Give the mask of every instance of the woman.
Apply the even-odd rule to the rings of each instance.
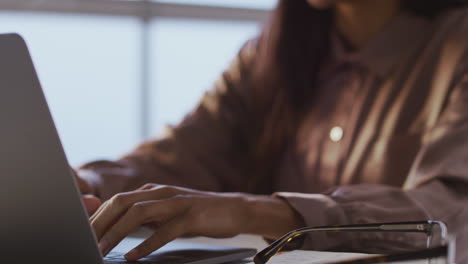
[[[468,70],[468,14],[459,0],[281,0],[260,39],[248,42],[212,90],[205,95],[200,104],[179,126],[172,128],[164,138],[145,143],[117,162],[100,161],[85,165],[78,171],[83,191],[108,200],[91,218],[104,255],[131,231],[140,225],[151,225],[155,231],[154,235],[126,256],[129,260],[135,260],[150,253],[171,240],[183,235],[201,235],[215,237],[229,237],[241,233],[251,233],[273,239],[290,230],[304,226],[438,219],[448,223],[453,233],[459,229],[454,220],[468,198],[468,169],[465,164],[468,159]],[[399,250],[415,243],[405,234],[367,234],[354,239],[330,234],[317,234],[305,241],[304,248],[377,252]]]

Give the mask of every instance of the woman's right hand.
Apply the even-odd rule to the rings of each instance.
[[[201,191],[179,187],[153,184],[147,184],[137,190],[118,194],[107,201],[91,218],[91,224],[95,231],[101,250],[104,256],[117,245],[131,232],[142,225],[155,229],[153,235],[126,255],[127,260],[135,261],[153,252],[172,240],[182,236],[205,236],[215,238],[227,238],[243,233],[254,234],[276,239],[288,231],[305,226],[302,217],[285,201],[276,197],[236,193],[220,193]]]

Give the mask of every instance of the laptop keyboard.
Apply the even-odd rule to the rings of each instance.
[[[115,252],[110,252],[104,259],[104,264],[137,264],[142,263],[149,264],[152,262],[138,262],[140,261],[132,262],[128,262],[121,253]]]
[[[113,264],[126,263],[130,263],[128,262],[127,262],[123,255],[115,252],[110,252],[104,259],[104,263],[107,264]],[[137,263],[139,262],[135,262],[133,263]]]
[[[125,253],[136,245],[130,243],[122,246],[110,252],[104,259],[104,264],[179,264],[212,263],[222,263],[249,257],[255,253],[255,250],[251,249],[247,249],[223,247],[200,245],[196,245],[188,243],[177,243],[169,245],[145,257],[133,262],[128,262],[124,257]],[[236,264],[240,264],[237,260]]]
[[[130,262],[129,262],[125,259],[123,254],[118,252],[110,252],[104,259],[104,264],[177,264],[188,263],[196,260],[196,259],[188,257],[182,256],[165,256],[164,258],[151,261],[151,255],[138,261]]]

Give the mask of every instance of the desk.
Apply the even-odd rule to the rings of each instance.
[[[281,264],[285,263],[292,264],[299,264],[304,263],[308,264],[321,263],[333,261],[343,260],[368,256],[367,254],[349,253],[324,252],[310,251],[303,251],[299,250],[290,253],[275,257],[268,263],[275,264]],[[226,239],[215,239],[202,237],[190,238],[179,238],[177,241],[193,243],[198,243],[236,247],[241,247],[254,248],[259,251],[265,248],[268,244],[260,236],[248,235],[240,235],[235,237]],[[145,229],[141,229],[131,235],[131,237],[141,238],[145,238],[151,235],[151,231]],[[245,262],[238,262],[244,264],[251,264],[254,262],[250,259]]]
[[[293,252],[275,257],[270,260],[269,264],[320,264],[333,261],[345,260],[370,256],[369,254],[355,253],[320,252],[318,251],[305,251],[299,250]],[[268,244],[260,236],[248,235],[240,235],[235,237],[226,239],[215,239],[202,237],[190,238],[179,238],[178,241],[184,242],[208,244],[225,246],[254,248],[259,251],[265,248]],[[151,231],[146,229],[141,229],[136,232],[132,233],[131,237],[145,238],[151,235]],[[405,262],[405,264],[427,264],[426,259],[421,261]],[[253,264],[252,259],[249,260],[232,264]]]

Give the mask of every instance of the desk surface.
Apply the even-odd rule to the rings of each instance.
[[[324,263],[334,261],[344,260],[369,256],[368,254],[350,253],[323,252],[313,251],[303,251],[299,250],[293,252],[275,257],[268,263],[275,264],[313,264]],[[196,243],[210,244],[217,245],[237,247],[243,247],[254,248],[260,251],[268,245],[261,236],[247,235],[240,235],[235,237],[226,239],[215,239],[202,237],[190,238],[179,238],[178,241]],[[132,237],[144,238],[149,236],[152,232],[142,229],[132,234]],[[418,261],[414,262],[406,262],[406,264],[418,264],[427,263],[427,261]],[[238,262],[245,264],[253,264],[250,259],[246,262]]]

